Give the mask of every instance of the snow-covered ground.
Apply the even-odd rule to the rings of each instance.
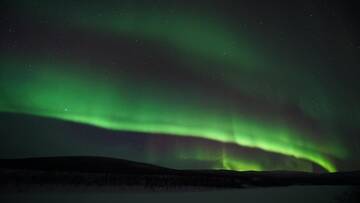
[[[125,192],[44,192],[14,193],[0,194],[0,202],[4,203],[9,202],[46,202],[50,203],[77,202],[83,202],[87,203],[94,202],[141,202],[146,203],[151,202],[178,203],[200,202],[213,203],[227,203],[234,202],[238,203],[257,202],[263,202],[267,203],[271,202],[282,203],[320,203],[324,202],[328,203],[345,202],[360,202],[358,196],[359,189],[352,186],[290,186],[288,187],[254,188],[244,189],[215,190],[193,192],[185,191],[179,192],[159,191],[153,192],[147,191],[135,192],[137,191]]]

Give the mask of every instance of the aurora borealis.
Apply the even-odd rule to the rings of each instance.
[[[56,3],[48,1],[8,1],[2,13],[2,22],[0,56],[0,107],[1,117],[7,125],[1,129],[3,142],[1,156],[5,158],[32,156],[77,155],[93,155],[117,157],[177,168],[199,168],[245,170],[264,170],[333,171],[358,169],[360,161],[354,155],[358,150],[358,138],[360,115],[358,104],[359,99],[355,68],[359,63],[353,48],[344,48],[341,41],[357,39],[351,36],[344,36],[330,25],[324,25],[329,19],[326,12],[313,5],[318,14],[315,21],[306,21],[307,16],[303,18],[290,18],[289,22],[302,22],[297,28],[301,34],[291,30],[293,25],[283,25],[279,19],[303,10],[300,5],[285,12],[273,13],[265,19],[267,4],[255,8],[247,1],[236,3],[234,12],[230,1],[201,4],[184,4],[174,1],[163,3],[147,1],[110,1],[106,3],[97,3],[85,1]],[[330,44],[313,37],[323,32],[322,28],[337,39]],[[251,11],[260,13],[242,16]],[[48,124],[53,128],[47,128],[42,125]],[[17,129],[18,124],[26,130]],[[277,37],[280,32],[286,37]],[[310,36],[307,30],[315,32]]]

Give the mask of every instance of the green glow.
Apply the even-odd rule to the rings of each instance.
[[[130,79],[125,75],[120,75],[109,77],[99,72],[95,74],[81,66],[73,65],[31,61],[33,68],[29,69],[24,60],[16,60],[21,62],[2,59],[0,63],[1,68],[0,83],[1,104],[0,112],[10,112],[23,113],[61,119],[95,126],[108,129],[150,133],[158,133],[179,136],[187,136],[203,138],[228,143],[232,143],[242,146],[257,148],[268,151],[307,160],[315,163],[330,171],[336,171],[335,165],[330,160],[329,156],[342,156],[342,148],[325,140],[320,143],[305,137],[302,133],[290,128],[286,124],[274,122],[270,123],[246,117],[236,112],[236,109],[222,109],[212,108],[199,102],[197,97],[180,90],[171,90],[155,85],[149,87]],[[234,158],[223,158],[223,167],[230,169],[242,169],[261,170],[260,166],[254,165],[249,166]],[[180,98],[186,98],[188,102],[178,102]]]
[[[338,138],[336,130],[333,126],[340,121],[353,126],[357,126],[360,120],[359,108],[347,108],[344,104],[345,99],[352,106],[356,106],[356,102],[352,98],[352,93],[342,94],[345,90],[341,88],[332,81],[328,81],[321,74],[326,74],[327,69],[318,76],[312,73],[314,69],[319,70],[318,64],[308,64],[298,57],[289,58],[277,53],[276,44],[265,45],[261,42],[271,42],[274,36],[265,36],[259,35],[259,31],[241,27],[241,25],[248,23],[248,19],[236,19],[236,24],[231,23],[218,13],[210,12],[205,9],[184,8],[164,3],[157,5],[145,2],[123,1],[107,4],[77,2],[69,4],[65,3],[21,1],[15,7],[31,15],[54,19],[56,23],[70,25],[86,32],[102,33],[132,40],[136,39],[153,42],[161,46],[155,48],[166,48],[184,63],[188,63],[190,71],[218,80],[247,94],[270,98],[281,103],[291,103],[300,107],[303,112],[314,119],[329,130],[328,137],[334,140]],[[289,45],[288,50],[296,55],[296,49],[292,41],[288,41]],[[353,115],[352,120],[347,119],[349,114]]]
[[[229,65],[225,71],[233,73],[239,69],[249,71],[262,70],[266,69],[264,55],[259,54],[254,44],[250,44],[252,34],[246,33],[235,32],[231,29],[231,25],[219,16],[198,10],[194,12],[183,10],[179,10],[173,13],[168,12],[166,8],[154,7],[145,3],[141,4],[132,2],[128,3],[117,2],[112,8],[101,8],[96,4],[88,4],[85,9],[77,10],[76,6],[66,9],[67,17],[71,19],[70,23],[76,27],[99,31],[105,33],[111,33],[118,36],[127,36],[138,39],[159,42],[163,45],[175,48],[181,56],[195,60],[217,62]],[[25,1],[21,3],[27,11],[31,8],[36,15],[58,18],[60,20],[64,20],[64,14],[58,12],[65,5],[60,5],[48,4],[48,2],[42,2],[42,6],[33,5],[32,2]],[[210,66],[203,67],[199,66],[197,68],[201,71],[209,71]]]
[[[260,171],[263,169],[258,166],[256,165],[250,165],[247,163],[243,163],[242,161],[236,160],[235,161],[224,159],[223,162],[223,169],[229,170],[246,171]]]
[[[192,160],[210,162],[212,163],[211,169],[224,169],[228,170],[247,171],[259,171],[263,170],[267,168],[262,165],[261,161],[258,156],[250,155],[247,158],[246,155],[237,155],[237,157],[234,155],[230,155],[224,148],[220,149],[215,149],[209,150],[204,147],[198,146],[194,149],[190,147],[175,148],[176,157],[181,160]]]
[[[119,16],[115,13],[105,15],[100,18],[89,19],[89,14],[83,19],[76,15],[75,18],[81,26],[91,27],[105,31],[128,35],[133,37],[136,36],[147,39],[161,41],[162,43],[171,45],[184,53],[189,54],[193,57],[197,57],[215,60],[232,65],[236,65],[237,68],[248,69],[260,68],[260,62],[252,49],[248,44],[247,40],[241,40],[239,33],[235,34],[224,26],[219,26],[224,23],[219,22],[214,18],[205,18],[195,15],[167,15],[157,11],[149,11],[145,9]]]
[[[210,150],[207,146],[196,145],[196,147],[189,146],[185,144],[185,146],[178,147],[174,147],[175,155],[171,155],[180,160],[185,160],[189,161],[193,160],[201,162],[211,163],[210,168],[217,169],[222,169],[242,171],[280,170],[303,171],[312,172],[313,168],[311,162],[303,160],[300,160],[290,156],[283,156],[276,158],[276,162],[274,158],[268,158],[271,156],[269,152],[257,153],[242,153],[232,151],[225,147],[211,148]],[[279,157],[281,155],[275,154]]]
[[[356,126],[360,119],[358,109],[347,110],[343,105],[343,100],[339,98],[338,92],[344,91],[329,81],[324,81],[324,77],[315,77],[311,70],[318,67],[309,66],[298,60],[284,59],[276,55],[276,50],[266,49],[261,44],[257,44],[258,39],[256,31],[249,29],[234,29],[234,25],[226,21],[222,16],[202,10],[193,11],[185,9],[180,9],[173,13],[164,8],[145,3],[135,3],[130,1],[124,3],[118,2],[111,7],[99,7],[97,3],[88,5],[85,10],[81,4],[77,5],[84,9],[78,10],[76,6],[66,9],[67,16],[71,19],[70,23],[74,26],[88,30],[124,37],[136,38],[144,40],[155,41],[163,47],[176,50],[177,57],[189,62],[192,71],[221,81],[246,93],[268,97],[278,101],[296,104],[308,115],[328,126],[333,126],[333,120],[342,119]],[[25,1],[26,9],[33,7],[35,13],[39,15],[51,16],[61,21],[65,20],[62,12],[58,12],[62,5],[55,5],[42,2],[42,6],[37,6]],[[352,114],[356,112],[352,121],[347,121],[347,115]],[[237,19],[242,22],[246,23],[246,19]],[[347,101],[352,100],[350,95]],[[336,139],[335,135],[330,139]]]

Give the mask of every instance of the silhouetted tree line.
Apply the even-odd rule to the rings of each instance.
[[[168,188],[188,186],[192,186],[199,187],[203,186],[210,187],[241,187],[241,185],[234,179],[230,177],[220,176],[215,175],[211,176],[198,174],[194,175],[184,174],[167,174],[163,175],[155,174],[133,175],[129,174],[99,173],[68,172],[64,171],[45,171],[23,170],[1,170],[0,174],[2,185],[11,184],[37,184],[44,185],[48,184],[63,185],[74,185],[97,186],[143,186],[147,188],[159,187]]]

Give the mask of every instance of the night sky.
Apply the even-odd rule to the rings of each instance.
[[[329,1],[230,1],[226,0],[210,1],[133,1],[45,1],[35,0],[13,1],[9,0],[1,2],[0,13],[0,158],[85,155],[115,157],[182,169],[289,170],[322,172],[360,170],[360,93],[359,67],[360,61],[360,39],[355,5]]]

